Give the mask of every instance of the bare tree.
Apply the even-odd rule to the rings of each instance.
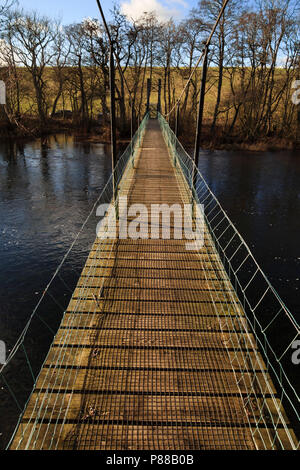
[[[26,70],[30,73],[35,92],[36,102],[41,127],[45,127],[48,106],[47,103],[46,82],[45,71],[46,66],[50,64],[54,53],[50,47],[55,38],[52,27],[52,23],[47,17],[41,17],[36,13],[26,14],[22,11],[16,11],[11,15],[9,27],[11,35],[10,39],[16,64],[24,66]]]
[[[52,106],[51,117],[55,115],[58,103],[63,94],[65,83],[67,79],[67,65],[71,47],[69,42],[67,40],[66,35],[64,30],[59,23],[54,24],[56,40],[52,45],[53,51],[53,55],[51,63],[51,76],[52,80],[56,87],[55,95]]]

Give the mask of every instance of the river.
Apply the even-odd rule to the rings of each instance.
[[[24,143],[0,143],[0,258],[1,262],[0,279],[0,337],[10,350],[24,326],[50,278],[78,231],[111,173],[110,148],[102,144],[80,143],[71,135],[62,134],[44,140],[38,139]],[[300,259],[299,237],[300,227],[300,155],[291,151],[250,153],[243,151],[202,151],[200,157],[199,168],[226,211],[252,250],[259,263],[292,313],[299,313]],[[47,319],[53,328],[57,326],[88,251],[90,242],[95,236],[95,218],[92,217],[70,256],[68,268],[63,274],[61,284],[55,285],[43,309],[47,308]],[[32,343],[28,346],[36,357],[47,352],[49,342],[38,329],[45,326],[37,322],[32,332]],[[3,424],[0,433],[10,432],[15,418],[14,405],[6,405],[6,401],[2,399],[2,406],[7,425]],[[36,360],[35,372],[40,365],[40,360]],[[27,390],[33,387],[28,379]],[[15,380],[16,388],[21,379]],[[6,392],[4,385],[0,391]]]

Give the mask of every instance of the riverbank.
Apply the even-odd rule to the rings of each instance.
[[[270,136],[257,137],[256,139],[243,139],[238,135],[225,135],[221,126],[216,126],[212,136],[210,124],[203,124],[201,139],[201,148],[208,150],[243,150],[251,152],[279,151],[286,150],[295,150],[295,140],[290,136],[283,137],[274,134]],[[194,147],[195,139],[195,131],[190,132],[179,133],[179,139],[183,146],[190,148]]]
[[[22,141],[34,138],[48,137],[58,133],[71,133],[81,142],[110,144],[110,124],[104,124],[100,125],[97,121],[92,121],[85,127],[68,119],[49,118],[46,124],[42,128],[38,119],[28,117],[17,121],[4,121],[0,122],[0,141],[16,139]],[[208,150],[243,150],[253,152],[270,151],[291,150],[295,150],[295,143],[292,138],[285,137],[273,136],[265,137],[250,141],[251,140],[244,141],[238,136],[227,136],[222,135],[221,129],[217,128],[212,139],[209,130],[209,126],[204,124],[203,129],[201,143],[202,148]],[[194,131],[189,133],[179,134],[179,139],[184,147],[189,148],[193,147],[194,143]],[[121,135],[117,130],[117,138],[118,142],[125,144],[129,142],[130,136],[125,134]]]
[[[280,151],[285,150],[295,150],[295,144],[292,139],[276,137],[266,137],[252,142],[248,141],[240,141],[237,137],[232,139],[224,138],[212,139],[208,137],[204,137],[201,141],[201,148],[207,150],[230,150],[237,151],[244,150],[250,152]],[[95,133],[86,134],[82,133],[76,133],[76,137],[81,140],[91,143],[110,143],[110,132],[108,128],[107,132],[102,132],[101,134]],[[185,149],[194,147],[194,137],[193,134],[187,137],[183,135],[179,135],[179,139]],[[119,135],[118,141],[124,143],[129,143],[131,138],[127,137],[121,138]]]
[[[42,127],[40,122],[37,118],[29,117],[25,117],[20,119],[2,120],[0,122],[0,139],[13,139],[18,138],[22,139],[31,138],[37,138],[52,135],[57,133],[66,132],[78,133],[83,135],[96,134],[102,137],[104,140],[109,139],[109,125],[100,126],[96,121],[92,121],[87,124],[87,126],[83,126],[69,119],[53,118],[48,118],[46,123]]]
[[[294,142],[288,139],[283,138],[269,137],[271,138],[266,138],[252,142],[246,141],[242,142],[231,140],[233,141],[229,142],[224,139],[224,141],[204,140],[200,143],[202,148],[208,150],[234,150],[238,151],[243,150],[250,152],[282,151],[283,150],[294,150],[295,146]],[[194,141],[189,141],[190,146],[194,146]],[[185,144],[183,143],[184,146],[188,144],[187,141]]]

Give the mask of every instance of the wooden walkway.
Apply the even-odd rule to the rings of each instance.
[[[256,348],[253,336],[244,329],[233,333],[231,325],[238,329],[241,324],[246,325],[243,310],[235,303],[236,299],[207,231],[204,246],[199,252],[185,250],[186,240],[142,239],[107,240],[104,244],[96,239],[61,325],[52,345],[11,446],[12,449],[98,449],[107,450],[166,449],[254,449],[263,447],[259,437],[272,431],[261,426],[260,433],[254,439],[251,431],[256,427],[247,404],[251,384],[255,387],[251,373],[246,369],[242,372],[238,364],[247,350],[254,362],[263,362]],[[190,202],[181,171],[174,167],[165,144],[157,121],[150,119],[134,169],[129,168],[121,188],[122,194],[128,196],[128,204],[143,203],[149,207],[153,203],[181,204]],[[269,376],[259,370],[256,379],[267,391],[274,388]],[[148,224],[146,220],[142,230],[148,231]]]

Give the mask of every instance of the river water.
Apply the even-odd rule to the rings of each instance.
[[[251,249],[255,257],[271,282],[290,310],[295,314],[300,311],[300,212],[300,153],[289,151],[272,152],[218,151],[203,151],[199,159],[199,168],[208,184],[235,225]]]
[[[43,290],[71,243],[111,173],[110,148],[101,144],[79,143],[72,135],[58,135],[44,140],[38,139],[24,144],[16,143],[0,143],[0,327],[0,339],[4,340],[9,351],[23,328]],[[295,314],[299,313],[300,261],[299,235],[300,231],[300,155],[293,151],[248,153],[244,151],[203,151],[200,156],[199,169],[252,250],[258,261],[288,307]],[[88,252],[90,241],[95,237],[95,219],[91,219],[72,253],[69,268],[61,282],[52,292],[51,306],[47,304],[47,318],[56,327],[73,288],[76,277]],[[44,345],[43,355],[50,346],[40,332],[41,324],[37,324],[33,332],[35,344],[28,346],[37,358]],[[4,405],[1,437],[11,430],[15,415],[13,405]],[[14,386],[23,388],[18,377]],[[37,359],[36,372],[41,363]],[[4,395],[7,390],[5,386],[1,388]],[[52,318],[55,312],[59,312],[56,319]],[[33,386],[28,383],[28,390]]]

